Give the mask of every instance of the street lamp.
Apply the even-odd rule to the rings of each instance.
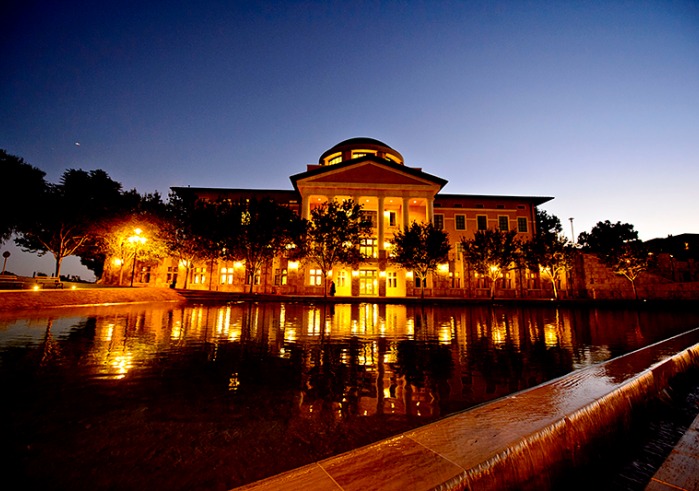
[[[10,257],[11,253],[8,251],[4,251],[2,255],[4,259],[3,263],[2,274],[5,274],[6,268],[7,259]]]
[[[576,244],[576,241],[574,231],[573,222],[574,218],[572,217],[569,218],[571,229],[571,240],[573,244]]]
[[[130,285],[132,288],[135,274],[135,269],[137,256],[139,245],[142,245],[146,243],[147,239],[141,235],[142,231],[139,227],[134,230],[135,234],[127,239],[134,247],[134,255]]]

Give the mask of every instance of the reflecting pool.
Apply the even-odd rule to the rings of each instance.
[[[0,373],[3,471],[8,482],[24,482],[23,489],[227,489],[354,448],[605,360],[698,326],[699,314],[693,310],[555,308],[469,307],[366,304],[313,305],[290,303],[239,303],[214,306],[148,305],[43,311],[20,317],[0,317]]]

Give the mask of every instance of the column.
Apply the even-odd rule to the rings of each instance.
[[[408,197],[403,197],[403,219],[402,226],[403,230],[410,225],[409,218],[409,206],[410,198]]]
[[[434,199],[430,197],[426,197],[426,204],[427,220],[425,220],[429,223],[433,223],[434,219],[433,207]]]
[[[381,257],[381,251],[385,251],[384,244],[385,225],[384,206],[384,196],[379,196],[378,199],[378,245],[379,257]]]

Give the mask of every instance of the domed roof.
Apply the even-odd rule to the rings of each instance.
[[[342,161],[353,159],[352,151],[359,151],[366,150],[373,154],[403,165],[403,158],[401,154],[383,142],[369,137],[356,137],[342,141],[326,151],[319,157],[319,165],[329,165],[328,157],[340,154]]]

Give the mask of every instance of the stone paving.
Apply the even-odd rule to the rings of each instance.
[[[652,478],[645,491],[668,491],[672,490],[699,491],[699,416],[698,416],[667,458],[661,467]]]

